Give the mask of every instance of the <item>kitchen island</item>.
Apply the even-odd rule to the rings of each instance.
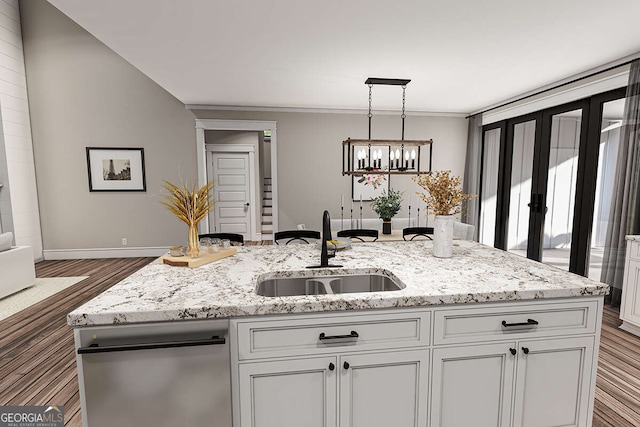
[[[234,426],[361,425],[431,426],[460,425],[591,425],[603,297],[609,289],[606,285],[473,242],[458,241],[452,258],[441,259],[431,256],[431,242],[361,243],[340,251],[332,261],[343,268],[310,270],[304,267],[318,263],[319,247],[298,245],[242,247],[235,256],[195,269],[171,267],[156,261],[69,314],[68,323],[75,327],[77,349],[118,342],[118,332],[134,327],[136,337],[161,335],[157,330],[190,337],[205,333],[207,322],[225,322],[228,327]],[[402,290],[385,292],[265,297],[255,294],[257,281],[276,277],[357,274],[388,274],[405,286]],[[83,417],[86,421],[86,391],[99,376],[85,372],[87,360],[78,355]]]

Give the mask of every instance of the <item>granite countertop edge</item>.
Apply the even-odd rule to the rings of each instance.
[[[67,323],[74,327],[209,319],[283,314],[344,311],[410,307],[421,307],[492,302],[599,296],[608,294],[609,286],[541,263],[473,242],[458,241],[454,249],[454,257],[447,259],[434,258],[430,252],[431,242],[393,242],[358,244],[338,254],[335,259],[345,265],[340,271],[389,271],[396,275],[407,287],[401,291],[269,298],[255,295],[256,278],[270,276],[286,276],[292,274],[324,274],[328,272],[305,270],[305,266],[317,262],[318,250],[310,245],[285,247],[261,246],[241,248],[236,256],[194,269],[163,265],[157,260],[122,281],[92,300],[67,315]]]

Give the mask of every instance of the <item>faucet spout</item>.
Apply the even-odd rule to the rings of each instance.
[[[328,252],[327,241],[332,240],[331,226],[330,221],[330,217],[329,213],[326,209],[323,214],[322,234],[321,255],[320,265],[309,266],[306,268],[318,268],[339,267],[343,267],[340,265],[333,265],[329,264],[329,257]]]
[[[321,254],[321,259],[320,266],[325,267],[329,265],[328,258],[328,252],[327,241],[332,240],[329,211],[325,210],[323,216],[323,220]]]

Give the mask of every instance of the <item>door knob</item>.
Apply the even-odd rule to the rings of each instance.
[[[248,206],[246,207],[250,206],[250,204],[248,201],[246,204],[245,202],[245,206]]]
[[[350,366],[348,362],[345,361],[343,365],[344,369],[349,369]]]
[[[524,354],[528,354],[530,350],[528,350],[530,349],[526,347],[522,347],[522,352],[523,350]]]
[[[328,368],[329,368],[330,371],[332,371],[336,368],[335,367],[334,363],[330,363]]]
[[[515,348],[511,348],[509,349],[511,354],[514,355],[516,355],[517,351]]]

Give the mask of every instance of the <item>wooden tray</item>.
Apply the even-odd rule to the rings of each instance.
[[[184,256],[179,257],[167,255],[160,257],[162,263],[174,266],[194,268],[219,260],[237,254],[237,248],[230,248],[228,249],[222,249],[217,253],[208,253],[199,257],[191,258]]]

